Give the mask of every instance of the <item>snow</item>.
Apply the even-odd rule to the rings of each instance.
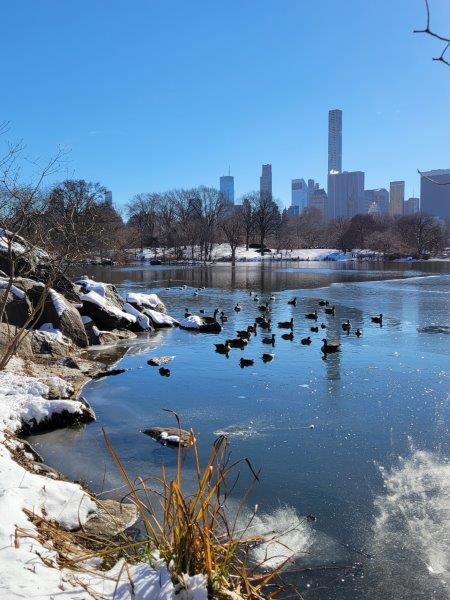
[[[146,313],[151,319],[154,325],[162,327],[164,326],[168,326],[172,327],[178,324],[178,321],[172,317],[166,314],[161,313],[157,311],[147,308]]]
[[[22,290],[11,284],[10,291],[15,297],[19,299],[23,299],[26,297],[26,293]],[[9,285],[9,280],[6,278],[0,278],[0,289],[6,289]]]
[[[143,314],[129,303],[125,303],[123,307],[124,311],[129,314],[133,315],[136,319],[137,322],[142,329],[146,330],[150,329],[150,321],[149,317]]]
[[[54,308],[58,316],[61,317],[67,307],[66,305],[66,301],[64,299],[59,293],[52,289],[49,290],[49,295],[52,302]]]
[[[62,344],[70,345],[70,340],[65,336],[62,333],[59,329],[55,328],[52,323],[44,323],[39,329],[35,331],[35,336],[42,337],[49,342],[56,341]]]
[[[86,293],[92,291],[96,292],[99,296],[105,297],[106,293],[107,284],[93,280],[85,276],[75,281],[76,284],[81,286]]]
[[[183,327],[187,329],[199,329],[199,327],[203,326],[204,322],[202,318],[196,315],[192,315],[188,317],[187,317],[180,321],[180,326]]]
[[[150,308],[154,308],[159,305],[163,305],[163,303],[157,294],[149,294],[134,292],[129,292],[126,298],[127,302]]]
[[[125,319],[129,321],[129,323],[135,323],[137,320],[135,316],[120,309],[111,304],[107,299],[99,294],[95,291],[89,291],[88,293],[80,295],[83,302],[89,302],[95,304],[109,313],[121,318]]]

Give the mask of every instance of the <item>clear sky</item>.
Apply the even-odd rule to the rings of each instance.
[[[130,0],[0,0],[2,18],[1,47],[0,120],[10,121],[9,139],[24,139],[30,157],[50,157],[60,144],[70,149],[68,166],[59,178],[68,176],[98,181],[112,189],[114,202],[123,206],[135,193],[202,184],[218,186],[219,176],[230,171],[235,177],[236,196],[258,187],[261,163],[272,162],[274,194],[289,205],[291,178],[314,178],[325,185],[327,162],[327,112],[331,107],[343,109],[343,169],[366,172],[366,187],[388,187],[389,180],[406,179],[408,196],[419,192],[417,169],[450,168],[450,68],[430,60],[443,48],[439,42],[411,33],[425,24],[424,0]],[[434,29],[450,34],[450,1],[430,0]]]

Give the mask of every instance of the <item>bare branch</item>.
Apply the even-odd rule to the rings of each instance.
[[[445,42],[445,46],[443,50],[439,56],[433,58],[433,61],[441,62],[450,67],[450,61],[445,56],[446,53],[450,46],[450,37],[442,35],[437,33],[431,29],[431,18],[429,2],[428,0],[425,0],[426,12],[426,27],[423,29],[414,30],[413,33],[422,33],[434,38],[440,41]]]

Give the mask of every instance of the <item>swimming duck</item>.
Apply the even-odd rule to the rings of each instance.
[[[333,307],[329,307],[325,308],[325,312],[326,314],[335,315],[335,306],[331,306]]]
[[[240,330],[236,332],[238,338],[249,340],[251,336],[251,333],[246,330]]]
[[[192,316],[192,314],[188,309],[187,307],[185,310],[185,318],[187,318],[191,316]]]
[[[262,343],[267,344],[269,344],[273,346],[275,345],[275,334],[273,334],[269,337],[265,337],[262,339]]]
[[[224,322],[228,320],[228,316],[222,311],[220,315],[220,319],[223,323]]]
[[[295,297],[288,301],[289,306],[290,305],[295,306],[297,305],[297,298]]]
[[[269,320],[265,320],[262,322],[260,324],[261,329],[265,330],[270,331],[271,327],[271,319],[267,319]]]
[[[318,304],[320,305],[318,306],[324,307],[322,306],[327,306],[329,305],[329,301],[327,300],[320,300]]]
[[[320,326],[321,329],[326,329],[327,327],[327,325],[326,324],[322,322]]]
[[[239,303],[237,303],[234,308],[234,311],[237,312],[241,311],[241,307],[240,307]]]
[[[313,313],[309,313],[305,314],[305,317],[308,319],[317,320],[318,318],[318,314],[316,309]]]
[[[269,299],[271,301],[275,301],[276,299],[277,298],[273,295],[271,295]]]
[[[309,336],[305,338],[302,338],[301,340],[301,344],[304,345],[310,345],[312,341],[310,337]]]
[[[356,331],[355,330],[355,334],[358,338],[359,337],[362,335],[362,332],[358,327]]]
[[[312,326],[311,328],[310,326],[310,331],[316,333],[318,333],[319,329],[319,327],[317,326]]]
[[[321,348],[321,349],[324,354],[330,353],[337,352],[340,350],[340,344],[336,342],[328,342],[326,338],[322,339],[323,344]]]
[[[257,331],[257,325],[256,321],[253,325],[249,325],[247,328],[247,331],[256,335]]]
[[[240,361],[239,363],[241,368],[242,368],[254,365],[254,360],[241,357]]]
[[[348,332],[350,331],[351,327],[350,320],[349,322],[348,318],[346,322],[342,324],[342,330]]]
[[[244,349],[247,344],[248,344],[248,340],[247,340],[240,338],[235,338],[233,339],[227,340],[228,343],[231,348],[235,348]]]
[[[371,319],[372,322],[377,323],[381,325],[383,320],[383,314],[380,313],[378,316],[372,316]]]
[[[289,329],[293,329],[293,318],[291,318],[290,321],[280,322],[278,322],[278,327],[281,328]]]
[[[273,360],[275,356],[275,354],[271,353],[263,353],[262,358],[263,362],[269,362]]]
[[[269,306],[269,302],[267,302],[263,305],[261,305],[257,308],[262,312],[270,311],[271,310]]]
[[[219,343],[215,344],[216,351],[215,349],[215,351],[221,354],[227,354],[230,350],[230,345],[228,340],[224,343]]]
[[[281,337],[286,340],[293,341],[294,337],[294,335],[292,331],[290,333],[282,334],[282,336]]]
[[[160,375],[165,377],[169,377],[170,375],[170,369],[163,367],[162,366],[159,370]]]

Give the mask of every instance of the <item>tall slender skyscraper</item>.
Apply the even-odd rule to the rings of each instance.
[[[396,181],[394,182],[390,182],[390,189],[389,212],[392,217],[393,216],[402,215],[404,212],[405,183],[404,181],[403,181]]]
[[[220,177],[220,191],[222,195],[228,204],[234,205],[234,177],[230,175]]]
[[[260,193],[262,197],[264,195],[272,199],[272,164],[266,164],[262,166],[262,174],[260,177]]]
[[[328,174],[331,172],[342,172],[342,111],[339,109],[334,109],[329,111],[328,126]]]

